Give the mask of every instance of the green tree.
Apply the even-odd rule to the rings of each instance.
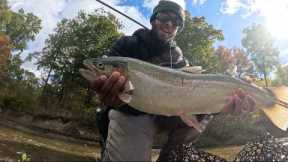
[[[23,9],[21,9],[17,12],[12,11],[7,4],[7,0],[0,0],[0,42],[6,40],[0,44],[3,45],[0,52],[1,56],[5,61],[1,62],[1,67],[5,67],[4,71],[8,73],[0,81],[0,105],[6,108],[23,109],[28,109],[35,105],[36,98],[34,94],[38,86],[38,81],[34,74],[25,70],[21,68],[23,61],[21,58],[22,51],[27,47],[27,42],[35,39],[35,37],[41,28],[41,20],[37,17],[30,13],[25,13]],[[14,55],[11,55],[11,51],[13,51]]]
[[[34,73],[27,71],[20,67],[23,63],[22,58],[21,60],[20,54],[16,54],[10,61],[8,71],[9,73],[8,78],[4,78],[5,84],[6,82],[5,86],[0,87],[1,91],[0,96],[0,105],[1,105],[5,108],[12,109],[20,111],[29,111],[34,110],[38,107],[36,107],[39,86],[38,88],[38,80],[34,74]]]
[[[277,77],[273,80],[272,84],[273,82],[273,86],[281,85],[285,85],[288,86],[288,65],[282,65],[281,67],[281,65],[277,67],[276,76]]]
[[[264,26],[260,24],[256,25],[255,24],[250,27],[245,28],[243,32],[244,33],[244,37],[242,40],[242,44],[254,64],[258,73],[259,74],[264,76],[265,84],[266,88],[268,85],[268,77],[270,74],[276,67],[279,64],[278,61],[279,50],[278,49],[274,47],[274,41],[270,33],[266,30]]]
[[[0,80],[5,79],[3,78],[7,77],[7,72],[8,60],[10,59],[11,55],[11,51],[9,47],[9,40],[8,36],[4,35],[5,34],[0,34]]]
[[[28,41],[36,39],[35,38],[41,28],[41,20],[37,17],[31,13],[24,13],[26,12],[22,9],[21,9],[17,12],[15,12],[11,11],[9,7],[7,5],[7,1],[5,0],[0,0],[0,6],[1,12],[0,10],[1,15],[0,22],[0,32],[5,34],[10,37],[11,42],[12,50],[19,50],[21,51],[26,48],[27,44]]]
[[[41,28],[41,20],[37,17],[31,13],[25,13],[23,9],[21,9],[17,12],[12,11],[8,6],[6,0],[0,0],[0,31],[1,39],[6,38],[5,46],[9,47],[1,50],[1,57],[5,57],[6,62],[2,64],[8,64],[7,67],[9,74],[8,73],[10,79],[19,79],[25,76],[20,76],[20,74],[15,77],[16,72],[22,71],[21,75],[26,71],[20,68],[23,63],[20,56],[22,52],[27,46],[27,42],[35,39],[35,37],[38,33]],[[11,55],[11,50],[18,54]]]
[[[122,26],[113,15],[102,10],[97,10],[91,14],[87,14],[83,12],[79,12],[78,16],[73,19],[63,19],[57,26],[55,34],[50,35],[46,41],[45,46],[38,58],[38,68],[44,70],[48,75],[44,82],[46,88],[49,80],[54,88],[55,88],[60,101],[63,103],[71,102],[71,97],[76,95],[83,85],[83,79],[79,73],[79,68],[83,67],[83,60],[89,58],[97,57],[103,55],[111,46],[114,41],[121,35],[118,31],[118,28]]]
[[[176,38],[176,40],[178,44],[181,48],[185,56],[189,61],[190,63],[194,65],[198,65],[202,66],[206,69],[210,70],[215,68],[216,64],[216,62],[215,58],[213,44],[216,40],[222,40],[225,38],[224,37],[221,30],[217,30],[211,25],[207,23],[204,17],[192,17],[189,12],[186,12],[186,17],[184,29],[182,32],[180,32]]]
[[[9,6],[8,8],[7,1],[5,0],[0,0],[0,26],[1,24],[0,29],[1,29],[0,32],[2,33],[6,31],[6,27],[8,23],[9,24],[11,22],[12,14],[13,14],[11,10],[10,12]]]

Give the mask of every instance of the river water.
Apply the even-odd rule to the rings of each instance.
[[[21,156],[26,155],[29,159],[29,161],[59,161],[63,162],[67,161],[97,161],[100,156],[100,148],[98,143],[93,142],[89,141],[72,139],[67,137],[61,138],[57,135],[53,136],[53,135],[46,136],[42,134],[38,134],[34,132],[25,131],[13,128],[6,125],[0,124],[0,161],[17,161],[21,159]],[[230,147],[211,149],[205,150],[214,154],[222,157],[226,159],[230,160],[241,150],[242,146],[233,146],[235,147]],[[159,150],[153,150],[153,157],[152,161],[156,161],[158,156]],[[284,145],[288,145],[288,137],[279,139]]]
[[[9,161],[16,161],[21,159],[25,154],[29,159],[29,161],[96,161],[100,155],[100,151],[98,143],[93,143],[86,141],[66,139],[59,139],[51,137],[38,136],[37,134],[20,131],[6,126],[0,125],[0,160]]]
[[[9,161],[15,161],[20,160],[22,155],[27,155],[30,161],[62,161],[60,162],[69,161],[97,161],[100,156],[100,149],[99,145],[100,144],[82,140],[74,140],[68,139],[62,140],[58,138],[54,138],[49,135],[51,137],[46,137],[42,135],[37,135],[37,134],[16,129],[9,127],[0,123],[0,160]],[[157,158],[159,153],[159,149],[154,149],[152,155],[152,161],[155,162]],[[216,150],[211,152],[218,153],[223,155],[223,151]],[[223,156],[231,156],[231,148],[228,154]],[[228,152],[227,148],[223,148],[224,152]]]

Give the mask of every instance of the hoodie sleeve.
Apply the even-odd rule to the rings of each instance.
[[[136,50],[134,49],[137,48],[137,38],[134,36],[122,36],[121,38],[117,40],[109,51],[108,56],[114,56],[131,57],[135,57],[132,55],[136,52],[132,52]]]

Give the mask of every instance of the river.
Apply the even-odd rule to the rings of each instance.
[[[97,161],[100,156],[100,148],[98,143],[92,141],[75,139],[70,137],[65,137],[60,135],[52,134],[47,132],[47,136],[42,133],[28,131],[16,129],[9,124],[8,125],[6,120],[4,124],[2,120],[0,123],[0,161],[16,161],[20,160],[22,155],[22,162],[24,162],[23,155],[27,156],[29,161],[62,161],[60,162],[69,161]],[[231,147],[225,147],[221,148],[203,149],[209,152],[224,158],[228,160],[232,160],[237,153],[242,149],[242,146],[233,146]],[[155,149],[153,152],[153,157],[152,161],[156,161],[159,151]],[[277,139],[285,145],[288,145],[288,138]]]
[[[9,161],[13,161],[20,160],[23,155],[26,155],[30,161],[96,161],[100,155],[99,144],[81,140],[63,139],[40,136],[36,134],[22,131],[5,126],[1,124],[0,127],[0,160]]]

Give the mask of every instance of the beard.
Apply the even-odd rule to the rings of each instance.
[[[164,32],[166,31],[159,26],[156,27],[155,25],[153,28],[152,26],[152,30],[154,34],[155,34],[159,41],[160,40],[162,42],[172,42],[170,41],[174,40],[175,37],[177,32],[170,33],[168,32]]]
[[[160,30],[156,31],[157,35],[157,36],[161,41],[168,42],[172,41],[175,37],[175,34],[167,33],[163,31]]]

